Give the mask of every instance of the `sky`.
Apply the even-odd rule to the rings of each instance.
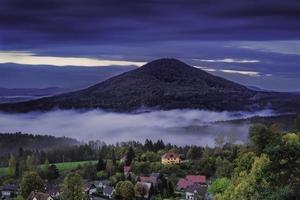
[[[0,0],[0,67],[12,63],[20,65],[25,68],[31,66],[50,65],[60,67],[70,66],[91,67],[118,66],[140,66],[149,61],[164,57],[174,57],[198,68],[248,86],[254,86],[269,90],[288,91],[300,91],[300,0],[283,1],[279,0],[188,0],[84,0]]]

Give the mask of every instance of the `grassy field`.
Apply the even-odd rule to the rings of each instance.
[[[60,173],[64,173],[76,168],[80,165],[83,165],[87,163],[92,163],[94,164],[98,162],[95,160],[91,160],[93,161],[80,161],[72,162],[56,163],[52,163],[56,165],[60,172]],[[0,176],[2,176],[7,175],[8,171],[8,168],[7,167],[4,167],[0,168]],[[43,167],[43,165],[39,165],[39,167]]]

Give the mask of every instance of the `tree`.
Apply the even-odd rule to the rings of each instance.
[[[235,144],[237,140],[236,135],[234,132],[230,132],[227,136],[227,142],[231,144]]]
[[[236,168],[235,166],[234,171],[235,175],[237,175],[241,172],[244,171],[248,173],[250,170],[254,161],[256,156],[254,152],[246,152],[248,153],[243,153],[239,155],[239,156],[235,161]]]
[[[134,195],[134,185],[129,181],[121,181],[117,184],[116,189],[116,196],[121,197],[121,199],[125,200],[129,200],[133,199]]]
[[[216,147],[222,148],[224,146],[225,142],[225,138],[224,134],[219,134],[215,137],[214,141],[215,139],[215,143]]]
[[[113,170],[113,161],[111,160],[107,160],[106,165],[106,171],[110,176],[112,174]]]
[[[129,148],[126,155],[126,165],[128,166],[132,164],[130,163],[134,160],[135,156],[135,153],[132,147],[129,147]]]
[[[90,163],[85,163],[82,167],[81,173],[80,173],[84,179],[93,180],[95,177],[96,179],[96,166],[94,164]]]
[[[300,132],[300,114],[295,120],[294,122],[295,128],[296,131]]]
[[[47,159],[46,158],[44,165],[43,166],[43,170],[46,172],[50,166],[49,160]]]
[[[270,164],[270,160],[267,155],[263,154],[259,157],[255,157],[254,161],[249,172],[245,171],[240,172],[239,174],[235,174],[222,194],[221,194],[217,196],[221,198],[219,199],[227,200],[250,199],[258,199],[262,191],[268,189],[269,185],[266,178],[267,170]]]
[[[271,161],[269,172],[270,172],[269,176],[272,183],[272,187],[269,191],[283,191],[277,194],[279,195],[285,195],[289,197],[288,199],[295,199],[295,197],[299,196],[299,192],[300,184],[299,179],[300,175],[300,141],[299,143],[300,137],[298,134],[290,133],[286,133],[288,134],[283,135],[281,141],[277,144],[266,149],[266,153],[267,153]],[[285,187],[288,186],[285,190],[280,190]]]
[[[106,166],[106,164],[102,158],[99,158],[96,166],[97,171],[100,171],[105,170]]]
[[[230,180],[229,179],[224,177],[225,178],[219,178],[214,181],[213,182],[210,186],[209,185],[208,191],[214,195],[219,194],[224,192],[230,183]]]
[[[85,199],[83,187],[83,181],[81,177],[78,173],[73,173],[75,172],[68,174],[65,178],[63,182],[62,190],[63,192],[62,194],[64,199],[77,200],[81,200]]]
[[[200,147],[193,146],[191,147],[190,147],[187,153],[187,157],[189,160],[193,160],[200,159],[202,154],[202,149],[198,148]]]
[[[134,186],[135,196],[139,197],[143,197],[145,196],[147,192],[147,188],[145,187],[143,183],[140,182],[138,183]]]
[[[153,143],[152,140],[150,140],[146,139],[144,146],[146,150],[151,151],[155,150],[154,149]]]
[[[27,155],[26,164],[26,168],[28,171],[32,171],[35,170],[34,161],[34,157],[29,155],[28,157]]]
[[[108,173],[105,171],[104,170],[97,172],[96,175],[99,179],[106,179],[108,177]]]
[[[9,160],[8,171],[9,176],[12,177],[16,175],[16,160],[14,156],[12,155],[11,155]]]
[[[49,166],[46,172],[46,176],[48,180],[54,180],[58,178],[59,176],[59,171],[56,165],[53,164]]]
[[[226,159],[221,159],[219,156],[216,160],[216,176],[219,178],[226,177],[230,177],[233,169],[233,166],[231,162],[230,162]]]
[[[264,125],[260,124],[257,124],[250,127],[249,136],[251,143],[254,148],[255,151],[259,154],[261,154],[266,147],[272,144],[277,142],[279,139],[279,134],[275,133],[272,132],[269,128]]]
[[[21,189],[21,193],[24,198],[26,199],[32,191],[36,191],[43,192],[44,190],[44,185],[43,181],[37,173],[33,171],[28,171],[30,172],[26,172],[22,178],[21,185],[20,184]]]
[[[140,158],[142,161],[156,162],[160,160],[160,155],[159,157],[156,153],[147,151],[147,152],[142,154]]]

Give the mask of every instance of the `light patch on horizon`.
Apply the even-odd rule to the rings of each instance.
[[[256,71],[237,70],[227,69],[218,69],[212,68],[201,66],[194,65],[194,67],[208,72],[220,72],[232,74],[236,74],[250,76],[254,77],[261,76],[261,73]],[[265,76],[269,76],[268,77],[272,76],[272,74],[265,74]]]
[[[300,55],[300,40],[292,40],[288,41],[258,41],[244,42],[240,42],[234,46],[238,46],[239,48],[246,49],[255,50],[265,52],[269,52],[282,54],[295,55]]]
[[[200,69],[205,70],[203,71],[214,72],[218,70],[215,69],[206,67],[200,66],[195,65],[194,67]]]
[[[218,70],[225,73],[236,74],[238,74],[252,76],[260,76],[260,73],[255,71],[245,71],[237,70],[223,69]]]
[[[12,63],[16,64],[31,65],[43,65],[66,66],[76,66],[93,67],[114,66],[114,65],[119,66],[128,66],[133,65],[138,67],[143,65],[147,63],[145,62],[128,61],[122,60],[111,60],[91,58],[79,57],[65,57],[45,56],[41,56],[31,52],[17,51],[0,51],[0,64]]]
[[[203,62],[218,63],[256,63],[261,62],[260,60],[250,59],[252,60],[248,59],[237,59],[229,58],[225,58],[223,59],[192,59],[194,60]]]

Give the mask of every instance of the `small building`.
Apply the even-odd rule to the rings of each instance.
[[[140,176],[138,180],[143,183],[148,183],[152,184],[155,188],[158,186],[158,177],[150,175],[151,176]]]
[[[199,184],[201,187],[205,187],[207,186],[206,183],[206,176],[200,175],[188,175],[184,178],[180,178],[178,182],[177,183],[176,190],[178,191],[185,190],[186,188],[195,184]]]
[[[53,200],[53,199],[49,194],[45,193],[32,191],[28,197],[27,200]]]
[[[140,187],[140,189],[136,190],[135,191],[135,197],[139,198],[150,199],[151,195],[152,197],[151,190],[152,185],[151,183],[143,182],[137,182],[135,186],[136,187]]]
[[[103,190],[103,195],[108,198],[111,199],[113,196],[113,194],[115,191],[114,187],[110,186],[106,186]]]
[[[46,185],[46,190],[45,188],[46,193],[47,193],[52,197],[58,197],[60,194],[60,189],[58,185],[49,183]]]
[[[187,187],[185,192],[186,200],[197,200],[201,198],[199,198],[200,196],[202,187],[198,184],[194,184],[192,185],[191,185]]]
[[[97,192],[97,188],[93,182],[89,182],[85,184],[85,193],[91,195]]]
[[[13,196],[17,193],[18,189],[16,185],[12,184],[8,184],[6,185],[0,186],[0,191],[1,195],[5,200],[5,198],[9,198]]]
[[[168,152],[163,155],[162,155],[161,159],[161,163],[164,164],[180,164],[181,160],[180,155],[173,151],[168,151]]]
[[[103,189],[108,186],[110,186],[111,182],[108,180],[101,180],[99,181],[94,181],[94,185],[98,188]]]
[[[124,166],[123,173],[124,171],[124,175],[126,178],[129,174],[131,170],[131,166]]]

